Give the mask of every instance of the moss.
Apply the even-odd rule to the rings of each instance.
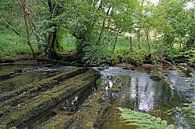
[[[0,100],[6,100],[7,101],[6,102],[2,107],[1,105],[0,111],[0,115],[9,110],[9,111],[13,109],[16,106],[20,105],[20,103],[25,103],[23,102],[27,101],[37,95],[41,92],[45,91],[52,88],[53,87],[58,83],[74,76],[81,73],[84,73],[87,69],[80,68],[76,68],[76,69],[59,74],[55,76],[51,77],[47,79],[42,80],[38,82],[33,82],[35,83],[30,84],[23,88],[13,92],[13,93],[6,96],[0,96]],[[10,108],[5,108],[8,107]],[[9,99],[7,98],[11,98]]]
[[[155,81],[165,80],[164,79],[166,78],[165,75],[160,72],[154,71],[153,70],[150,74],[150,78]]]
[[[0,129],[6,129],[6,125],[0,125]]]
[[[45,125],[42,129],[62,129],[66,128],[73,127],[76,129],[94,129],[100,123],[98,123],[103,115],[105,111],[110,105],[105,103],[106,104],[102,104],[101,101],[102,96],[104,92],[104,87],[102,86],[100,86],[98,90],[93,94],[91,96],[85,103],[87,104],[87,106],[83,108],[78,112],[70,116],[63,115],[59,115],[55,117]]]
[[[45,79],[41,81],[32,83],[24,87],[20,87],[22,88],[15,91],[8,95],[4,96],[0,96],[0,100],[4,99],[8,99],[12,97],[17,96],[22,93],[28,91],[33,91],[38,89],[36,88],[46,87],[51,86],[57,84],[58,81],[61,81],[69,78],[74,76],[78,74],[80,74],[86,71],[87,69],[80,68],[76,68],[76,69],[70,71],[64,72],[53,77],[47,78],[49,79]]]
[[[0,124],[2,125],[6,125],[6,127],[17,126],[30,119],[44,112],[50,108],[54,106],[61,101],[67,97],[73,94],[83,87],[87,87],[94,84],[99,75],[100,74],[93,70],[88,70],[88,71],[84,73],[69,79],[64,82],[64,83],[52,88],[52,89],[41,93],[40,95],[34,98],[28,103],[21,107],[16,107],[15,111],[4,117]]]
[[[75,121],[73,125],[76,129],[93,129],[100,123],[98,123],[103,115],[104,111],[110,107],[110,104],[106,103],[101,103],[101,99],[104,92],[103,87],[101,87],[97,92],[92,95],[90,99],[87,103],[88,103],[87,107],[86,107],[81,110],[76,114],[75,113],[76,117]]]
[[[64,129],[66,125],[66,124],[63,123],[72,123],[73,119],[73,117],[72,116],[64,115],[58,115],[56,116],[46,123],[42,128],[43,129]]]
[[[11,127],[8,129],[18,129],[15,127]]]

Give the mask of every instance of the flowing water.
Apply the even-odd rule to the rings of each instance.
[[[189,129],[194,128],[189,125],[189,123],[185,123],[188,125],[183,125],[181,112],[176,110],[178,107],[182,107],[183,103],[189,102],[189,101],[194,99],[195,95],[195,78],[182,77],[175,71],[162,71],[168,77],[168,81],[170,81],[170,85],[169,85],[163,81],[155,81],[151,79],[149,73],[141,71],[124,70],[120,68],[110,68],[101,71],[103,82],[105,85],[105,89],[104,100],[112,102],[112,107],[110,112],[104,116],[106,121],[102,127],[102,129],[125,129],[134,128],[133,126],[129,126],[120,118],[119,113],[116,107],[123,107],[131,109],[140,112],[146,112],[155,116],[159,117],[164,120],[168,120],[168,123],[174,124],[177,127],[188,127]],[[115,87],[117,87],[117,85],[121,85],[120,92],[115,92],[115,90],[111,90]]]
[[[178,111],[178,107],[182,107],[184,103],[188,103],[195,100],[195,78],[191,77],[187,77],[179,75],[176,71],[172,70],[165,70],[161,73],[166,76],[169,83],[165,83],[165,81],[161,80],[155,81],[150,78],[150,73],[143,70],[125,70],[120,68],[114,67],[110,67],[99,71],[101,74],[101,79],[104,86],[104,94],[102,97],[103,101],[113,104],[110,109],[104,116],[105,121],[103,125],[102,124],[102,129],[125,129],[136,128],[132,126],[129,126],[121,119],[118,111],[115,107],[123,107],[131,109],[140,112],[144,112],[161,118],[169,123],[176,125],[177,128],[183,126],[190,129],[194,128],[190,122],[183,123],[183,119],[182,112]],[[0,68],[0,75],[3,74],[15,71],[22,70],[22,73],[18,74],[15,76],[4,80],[0,80],[0,95],[8,94],[13,91],[30,83],[38,81],[55,75],[62,72],[74,69],[74,67],[70,67],[58,66],[50,68],[43,67],[39,66],[4,66]],[[26,123],[20,126],[19,125],[19,129],[40,129],[43,123],[47,121],[58,113],[75,113],[85,104],[85,100],[89,99],[90,95],[96,90],[96,87],[89,87],[78,92],[63,101],[52,109],[46,112]]]

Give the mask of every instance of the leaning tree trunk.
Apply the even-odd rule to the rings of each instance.
[[[26,32],[27,42],[31,50],[33,57],[34,58],[36,58],[34,50],[31,43],[30,37],[29,26],[27,16],[28,15],[26,11],[26,1],[24,0],[22,1],[18,0],[18,1],[20,4],[22,8],[23,16],[24,19]]]

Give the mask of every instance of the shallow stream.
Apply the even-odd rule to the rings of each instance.
[[[107,103],[111,103],[112,105],[110,110],[106,113],[104,117],[105,121],[101,128],[104,129],[133,129],[133,126],[128,126],[120,117],[117,107],[122,107],[129,108],[136,111],[148,113],[155,116],[159,117],[164,120],[168,120],[168,123],[173,124],[177,127],[182,127],[191,129],[195,128],[189,121],[185,122],[183,120],[183,112],[177,110],[178,108],[183,107],[184,103],[189,103],[195,100],[195,78],[191,77],[186,77],[181,75],[174,70],[164,70],[160,73],[166,76],[166,81],[162,80],[154,80],[150,78],[150,71],[138,70],[125,70],[120,68],[114,67],[107,68],[100,68],[102,84],[104,87],[104,95],[102,96],[102,100]],[[43,67],[23,66],[2,66],[0,69],[0,75],[3,74],[20,70],[20,73],[13,77],[6,79],[0,81],[0,95],[8,94],[15,90],[28,84],[34,82],[44,79],[69,70],[74,69],[74,67],[70,67],[58,66],[50,68]],[[20,126],[19,125],[19,129],[40,129],[43,123],[47,121],[58,113],[68,113],[70,114],[78,111],[85,104],[85,100],[89,99],[90,95],[95,92],[97,87],[89,87],[91,88],[83,89],[76,93],[54,107],[54,108],[47,112],[42,114],[36,118]]]

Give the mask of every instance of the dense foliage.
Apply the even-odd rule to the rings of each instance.
[[[112,0],[84,0],[80,1],[64,0],[1,0],[0,9],[0,13],[1,43],[0,48],[2,57],[7,54],[6,50],[7,46],[11,46],[15,45],[15,42],[20,42],[21,46],[28,45],[29,49],[21,49],[25,52],[30,50],[35,58],[37,51],[44,53],[51,58],[56,58],[58,51],[70,50],[67,46],[67,38],[74,38],[70,44],[77,44],[70,46],[75,46],[74,51],[79,53],[83,62],[87,64],[102,64],[109,63],[132,62],[144,62],[149,56],[150,63],[155,63],[159,62],[164,64],[168,61],[172,63],[176,62],[187,62],[191,64],[195,62],[195,26],[194,14],[195,10],[193,6],[195,3],[189,0],[161,0],[157,3],[154,3],[150,0]],[[17,54],[17,50],[12,50],[12,53]],[[192,4],[191,8],[186,5]],[[4,35],[5,31],[8,35]]]

